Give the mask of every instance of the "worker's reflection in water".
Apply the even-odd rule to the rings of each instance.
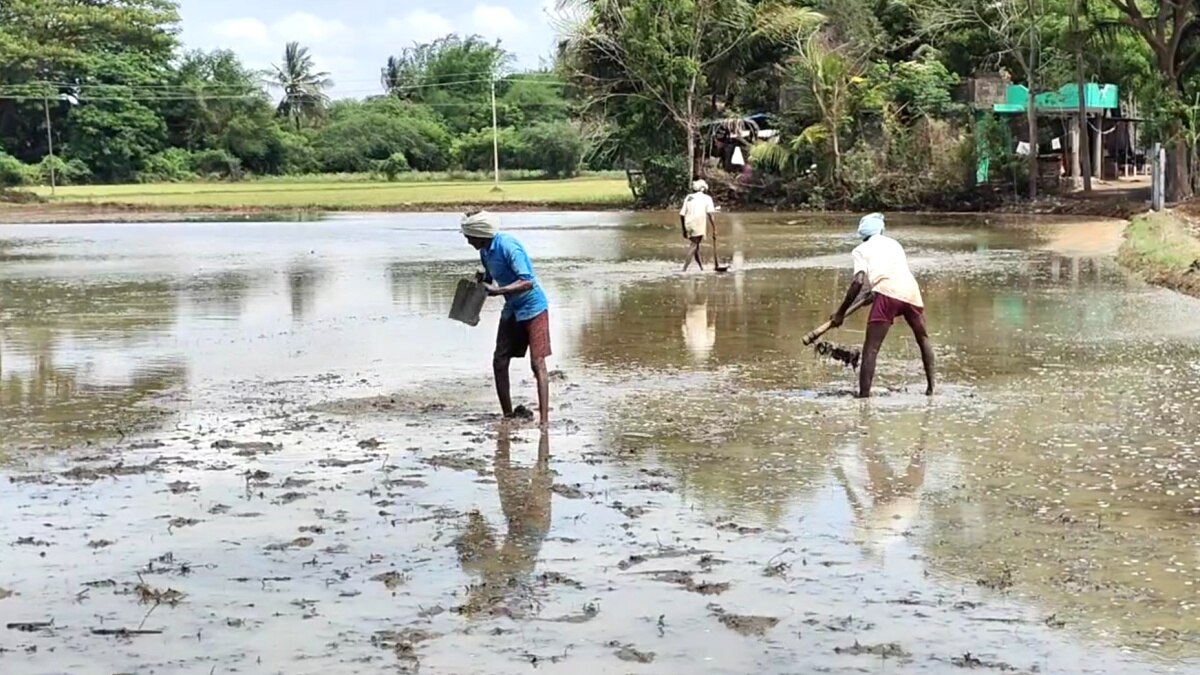
[[[881,429],[871,429],[867,420],[861,425],[865,432],[856,443],[857,456],[849,452],[844,453],[833,472],[846,493],[854,516],[854,539],[856,543],[865,546],[870,554],[881,557],[890,545],[901,538],[915,522],[919,513],[922,487],[926,476],[925,448],[926,444],[926,429],[930,417],[928,407],[922,418],[917,442],[911,450],[907,465],[901,474],[894,470],[879,448],[876,435]]]
[[[545,430],[541,432],[536,463],[532,466],[513,466],[510,457],[512,440],[508,431],[502,429],[499,433],[494,461],[494,472],[501,508],[508,528],[502,543],[497,544],[494,529],[478,511],[471,511],[465,531],[456,542],[460,562],[464,571],[477,577],[470,587],[464,609],[468,614],[477,612],[521,614],[529,610],[532,600],[527,593],[540,550],[550,528],[553,478],[549,466],[549,435]]]

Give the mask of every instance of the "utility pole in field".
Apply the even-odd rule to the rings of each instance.
[[[496,92],[496,77],[494,71],[491,80],[491,99],[493,130],[493,149],[494,171],[494,191],[498,191],[500,179],[499,169],[498,146],[498,132],[497,115]]]
[[[48,97],[43,98],[44,105],[48,151],[50,173],[51,195],[54,196],[56,192],[56,180],[54,151],[52,137],[52,132],[51,121],[48,104]]]

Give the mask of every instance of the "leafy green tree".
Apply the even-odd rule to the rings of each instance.
[[[425,171],[443,170],[449,165],[451,137],[435,114],[426,107],[390,98],[381,98],[363,103],[351,101],[338,102],[330,110],[328,124],[317,132],[314,143],[315,151],[323,170],[334,172],[366,172],[374,170],[376,163],[402,152],[413,169]]]
[[[317,71],[312,57],[308,49],[293,41],[286,45],[282,64],[274,65],[270,84],[283,93],[278,108],[278,115],[287,119],[298,129],[303,120],[319,117],[324,111],[329,100],[326,90],[334,85],[327,72]]]
[[[539,170],[551,177],[563,178],[573,176],[578,173],[585,149],[584,141],[576,125],[563,121],[558,122],[541,122],[521,129],[518,133],[518,144],[525,154],[521,162],[521,168],[532,170]]]
[[[454,143],[454,155],[457,165],[468,171],[492,171],[495,163],[492,129],[481,129],[461,136]],[[528,156],[527,149],[523,144],[521,136],[517,130],[512,128],[503,128],[498,130],[495,137],[500,169],[506,170],[527,168],[524,163]]]
[[[447,128],[456,135],[491,126],[492,77],[500,78],[511,65],[513,56],[500,47],[499,43],[491,43],[476,35],[465,37],[451,34],[436,40],[406,48],[397,56],[390,57],[382,72],[382,82],[389,93],[400,99],[428,105],[438,112]]]

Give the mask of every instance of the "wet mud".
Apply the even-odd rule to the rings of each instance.
[[[24,303],[3,305],[0,400],[6,428],[0,492],[0,672],[17,674],[150,672],[707,673],[877,672],[1188,673],[1200,668],[1200,447],[1200,327],[1142,318],[1195,315],[1197,302],[1133,284],[1106,257],[1066,256],[1044,249],[1052,231],[971,223],[895,225],[923,282],[943,386],[927,400],[914,344],[897,329],[885,345],[876,399],[855,402],[853,372],[799,344],[799,337],[826,318],[850,279],[841,222],[756,216],[732,222],[729,275],[678,275],[668,220],[532,214],[513,226],[531,249],[555,305],[553,425],[544,434],[528,421],[504,423],[495,412],[489,367],[490,330],[450,326],[442,316],[470,251],[459,251],[451,218],[438,216],[300,224],[291,233],[239,229],[235,248],[222,225],[192,225],[127,248],[136,228],[13,231],[30,256],[0,273],[0,289]],[[532,405],[532,378],[517,361],[512,374],[517,401]],[[851,320],[835,337],[852,345],[862,327]]]

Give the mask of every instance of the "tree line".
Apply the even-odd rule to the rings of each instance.
[[[712,138],[741,115],[766,111],[779,123],[780,136],[751,148],[760,199],[814,205],[897,206],[933,204],[973,190],[980,157],[990,157],[992,169],[1027,197],[1037,196],[1038,152],[1015,156],[1014,121],[1035,148],[1048,132],[1031,109],[1024,120],[1001,118],[965,105],[955,89],[980,72],[1001,72],[1036,95],[1071,84],[1114,83],[1139,117],[1142,143],[1162,142],[1168,150],[1168,197],[1176,200],[1192,195],[1200,126],[1200,3],[1193,0],[659,0],[559,0],[575,18],[566,27],[559,69],[581,89],[581,114],[607,122],[612,145],[645,170],[648,191],[661,184],[667,197],[690,176],[710,171]],[[1084,162],[1085,178],[1100,171]]]
[[[178,36],[178,9],[174,0],[115,0],[103,3],[80,3],[74,0],[6,0],[0,4],[0,187],[47,182],[53,177],[59,183],[157,181],[321,173],[368,172],[393,177],[404,171],[489,170],[493,168],[492,93],[495,86],[500,167],[569,177],[580,169],[585,144],[561,79],[547,71],[515,71],[511,54],[477,36],[450,36],[406,49],[381,66],[381,94],[360,100],[330,100],[332,81],[300,43],[281,45],[281,59],[266,73],[247,68],[231,50],[184,51]]]

